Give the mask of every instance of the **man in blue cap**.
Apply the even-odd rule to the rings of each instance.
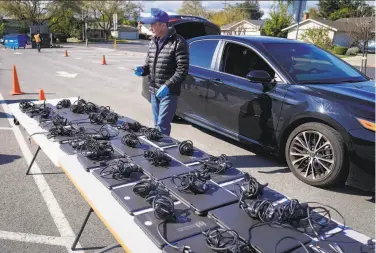
[[[167,13],[159,9],[152,8],[151,11],[151,17],[139,19],[142,23],[151,25],[151,29],[154,35],[150,42],[146,59],[145,65],[136,67],[135,74],[139,76],[148,76],[149,89],[151,94],[151,101],[155,128],[159,129],[161,133],[169,136],[171,131],[171,123],[174,117],[177,108],[178,98],[180,94],[181,86],[188,73],[189,65],[189,49],[186,40],[181,36],[177,34],[175,28],[168,26],[169,17]]]

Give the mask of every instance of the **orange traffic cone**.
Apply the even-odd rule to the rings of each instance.
[[[102,61],[102,65],[106,65],[107,64],[106,61],[105,56],[103,54]]]
[[[65,55],[63,56],[68,57],[68,53],[66,49],[65,51]]]
[[[11,94],[14,95],[20,95],[24,93],[21,91],[19,82],[17,74],[16,67],[17,66],[13,65],[13,90]]]
[[[44,91],[45,90],[41,89],[39,91],[39,100],[44,100],[42,101],[46,100],[45,96]]]

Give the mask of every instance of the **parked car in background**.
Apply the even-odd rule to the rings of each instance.
[[[189,40],[190,52],[190,65],[189,74],[183,85],[176,115],[188,121],[241,142],[260,145],[274,153],[284,155],[290,169],[298,179],[313,186],[328,187],[345,184],[346,179],[369,179],[374,187],[375,163],[375,83],[356,69],[342,60],[314,45],[292,40],[264,37],[222,36],[204,36]]]
[[[0,38],[0,43],[3,44],[4,44],[4,39],[2,38]]]
[[[375,53],[375,40],[372,40],[368,41],[367,49],[368,53]],[[359,45],[360,52],[363,52],[364,47],[364,43],[365,42],[361,41],[360,40]]]
[[[220,28],[215,24],[208,20],[204,18],[194,16],[178,15],[169,15],[169,27],[175,27],[178,33],[186,39],[188,39],[200,36],[209,35],[213,35],[220,34]],[[151,30],[150,25],[146,24],[141,24],[141,32],[147,39],[151,38],[153,34]]]

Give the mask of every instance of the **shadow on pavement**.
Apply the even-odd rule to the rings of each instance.
[[[21,157],[22,156],[14,155],[8,155],[0,154],[0,165],[7,164],[12,162],[17,159],[20,159]]]
[[[0,113],[0,118],[6,118],[11,117],[13,116],[7,113],[1,112]]]
[[[350,186],[342,186],[344,187],[333,188],[327,189],[334,192],[343,193],[348,195],[361,196],[369,197],[373,197],[373,203],[374,201],[374,194],[373,192],[369,192],[355,188],[354,188]]]
[[[266,174],[276,174],[285,173],[289,173],[291,172],[289,168],[287,167],[285,168],[278,169],[271,171],[258,171],[259,173]]]
[[[27,175],[55,175],[66,174],[63,172],[45,172],[41,173],[30,173]]]

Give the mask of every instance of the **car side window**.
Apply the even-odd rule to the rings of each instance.
[[[196,66],[208,69],[210,69],[212,64],[213,56],[217,47],[219,41],[217,40],[203,40],[195,42],[194,42],[190,44],[190,65]]]
[[[220,68],[222,72],[245,78],[248,73],[253,70],[264,70],[269,73],[270,76],[274,79],[276,76],[274,71],[259,55],[249,48],[235,43],[227,43],[225,47]]]

